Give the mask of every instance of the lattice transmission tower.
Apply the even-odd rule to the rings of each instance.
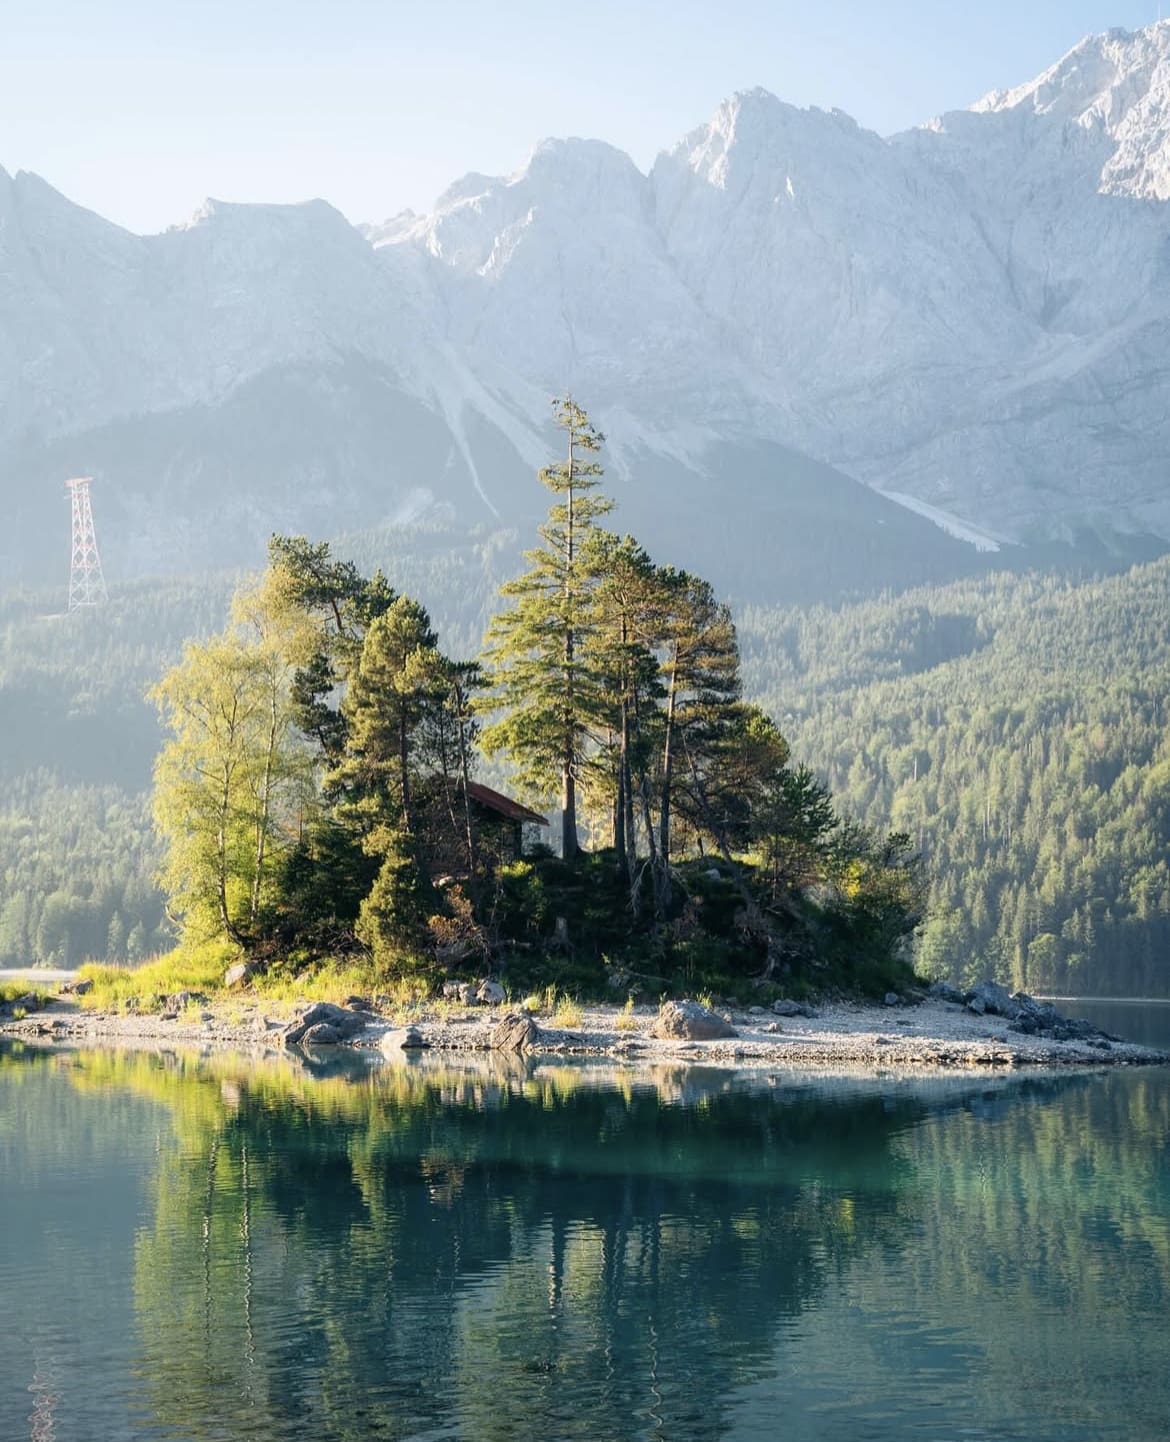
[[[108,598],[97,545],[89,489],[92,477],[82,477],[66,481],[71,494],[72,514],[72,549],[68,606],[69,613],[105,602]]]

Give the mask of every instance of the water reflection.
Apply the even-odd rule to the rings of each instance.
[[[1101,1335],[1125,1334],[1129,1373],[1168,1352],[1160,1337],[1133,1343],[1134,1318],[1165,1315],[1170,1274],[1166,1205],[1166,1077],[947,1080],[915,1085],[780,1083],[678,1069],[631,1074],[480,1059],[456,1067],[436,1058],[373,1071],[358,1059],[242,1063],[237,1059],[101,1052],[10,1062],[0,1081],[35,1068],[91,1102],[97,1129],[112,1097],[135,1097],[168,1120],[148,1181],[149,1205],[132,1247],[133,1360],[127,1387],[136,1436],[204,1438],[581,1438],[775,1436],[781,1406],[791,1435],[931,1436],[952,1406],[973,1436],[1109,1437],[1109,1407],[1130,1406],[1125,1437],[1154,1437],[1115,1386],[1085,1401],[1077,1372],[1101,1388]],[[1166,1402],[1166,1376],[1137,1388],[1155,1410]]]
[[[276,1437],[301,1427],[327,1437],[408,1437],[455,1416],[467,1437],[620,1437],[646,1427],[679,1438],[712,1436],[721,1397],[766,1361],[776,1324],[801,1312],[849,1258],[872,1244],[894,1244],[903,1225],[891,1174],[890,1138],[922,1115],[917,1103],[890,1108],[878,1097],[828,1109],[813,1098],[783,1101],[698,1084],[678,1071],[620,1091],[586,1085],[579,1070],[419,1069],[305,1082],[293,1072],[217,1076],[212,1066],[181,1082],[180,1155],[158,1175],[157,1224],[139,1243],[136,1271],[146,1375],[159,1417],[196,1435],[222,1422],[225,1396],[237,1399],[235,1426]],[[186,1072],[138,1060],[112,1067],[156,1089]],[[864,1185],[872,1201],[859,1212],[851,1194]]]

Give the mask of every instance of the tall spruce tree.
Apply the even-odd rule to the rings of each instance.
[[[392,820],[409,832],[415,825],[414,793],[419,780],[418,735],[427,712],[440,702],[438,694],[444,662],[426,609],[410,598],[401,596],[368,627],[357,666],[352,672],[342,708],[349,726],[344,759],[331,774],[328,783],[371,820],[384,823]]]
[[[577,785],[590,762],[590,738],[606,712],[601,683],[587,642],[594,628],[593,595],[596,579],[589,542],[599,518],[611,511],[613,502],[597,492],[603,471],[596,457],[604,440],[578,405],[568,398],[554,401],[556,424],[565,432],[566,458],[541,470],[538,477],[557,497],[538,532],[544,544],[525,554],[531,569],[500,589],[515,604],[494,618],[489,629],[487,658],[495,704],[504,711],[502,718],[484,730],[481,741],[488,754],[507,750],[522,781],[544,793],[560,789],[562,856],[571,860],[577,853]]]
[[[683,798],[695,799],[696,786],[712,757],[720,750],[740,697],[739,655],[735,629],[728,607],[718,601],[710,584],[685,572],[662,572],[662,582],[669,596],[664,665],[665,711],[660,769],[658,850],[662,901],[669,905],[671,892],[670,863],[674,841],[672,828],[676,809]],[[688,821],[699,822],[697,805],[681,807]]]
[[[594,598],[592,634],[588,642],[608,710],[605,781],[613,816],[613,833],[617,867],[628,872],[634,909],[637,905],[637,829],[641,823],[652,863],[656,855],[656,835],[652,821],[649,770],[662,727],[659,704],[663,696],[658,655],[668,618],[668,594],[659,571],[643,548],[629,535],[622,538],[600,531],[591,543],[590,566],[598,578]]]
[[[370,578],[363,577],[352,562],[333,559],[328,542],[311,543],[303,537],[272,536],[269,543],[269,567],[262,586],[264,604],[269,613],[284,616],[287,630],[295,643],[289,651],[297,667],[291,694],[299,727],[316,745],[319,759],[327,766],[337,766],[345,748],[347,720],[338,698],[360,661],[365,636],[371,624],[393,606],[398,597],[379,570]]]

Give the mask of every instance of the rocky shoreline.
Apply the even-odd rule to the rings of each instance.
[[[1051,1004],[1014,996],[990,982],[963,994],[943,984],[908,1000],[891,994],[882,1005],[838,1001],[814,1007],[786,1000],[764,1007],[707,1009],[690,1002],[622,1009],[612,1006],[584,1006],[571,1027],[498,1004],[437,1003],[390,1015],[358,997],[341,1006],[270,1004],[248,993],[229,998],[176,998],[177,1005],[160,1013],[128,1015],[83,1010],[76,996],[64,995],[22,1016],[0,1016],[0,1035],[40,1045],[144,1047],[178,1046],[251,1053],[314,1052],[347,1047],[371,1054],[371,1060],[400,1063],[422,1053],[510,1052],[539,1057],[605,1058],[626,1066],[664,1062],[735,1068],[862,1071],[1095,1067],[1170,1063],[1170,1054],[1103,1034],[1088,1023],[1062,1017]]]

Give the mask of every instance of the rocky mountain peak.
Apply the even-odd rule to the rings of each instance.
[[[1114,143],[1100,176],[1102,192],[1159,200],[1170,199],[1170,23],[1169,19],[1135,32],[1116,29],[1086,38],[1037,78],[1013,89],[993,91],[971,108],[978,114],[1000,114],[1011,112],[1034,115],[1099,132]]]
[[[509,514],[546,451],[540,430],[549,395],[570,389],[590,405],[628,492],[665,461],[686,473],[698,513],[723,494],[730,454],[757,479],[741,485],[742,509],[763,505],[771,481],[744,459],[762,445],[837,468],[922,511],[1011,537],[1129,531],[1170,537],[1164,457],[1170,444],[1170,299],[1166,198],[1170,198],[1170,24],[1087,39],[1038,79],[908,134],[884,140],[840,112],[790,106],[762,88],[736,93],[643,174],[626,154],[598,140],[545,140],[511,176],[465,175],[430,210],[358,229],[321,200],[288,207],[208,202],[186,226],[139,238],[74,205],[34,176],[0,177],[0,486],[22,497],[37,473],[58,500],[61,469],[102,472],[153,506],[159,475],[197,518],[209,486],[232,500],[249,535],[279,524],[309,529],[414,513],[420,494],[460,515]],[[267,510],[252,494],[262,455],[270,458]]]
[[[862,130],[852,118],[840,110],[803,109],[782,101],[766,89],[758,88],[739,92],[721,104],[710,122],[692,131],[660,158],[660,166],[685,165],[700,181],[731,194],[741,191],[762,165],[772,171],[794,157],[812,158],[828,148],[829,153],[852,145],[864,137],[879,144],[878,138]]]

